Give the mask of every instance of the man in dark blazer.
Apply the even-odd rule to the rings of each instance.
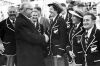
[[[9,17],[1,22],[0,23],[0,37],[2,42],[5,49],[3,53],[6,57],[7,55],[7,66],[14,66],[14,58],[16,54],[16,46],[15,33],[15,24],[14,24],[16,20],[17,12],[17,8],[14,6],[10,6],[8,9],[8,15]],[[5,62],[6,62],[6,61],[5,60]]]
[[[63,3],[61,3],[61,5],[63,9],[62,13],[61,14],[62,19],[63,18],[66,23],[67,27],[68,30],[69,28],[68,32],[69,31],[71,27],[71,23],[69,14],[68,14],[66,5]]]
[[[34,7],[33,11],[36,11],[38,14],[38,22],[43,25],[45,33],[46,31],[47,33],[47,31],[50,26],[49,20],[45,17],[43,17],[41,7]]]
[[[17,63],[18,66],[45,66],[44,61],[43,50],[43,46],[44,48],[45,42],[47,42],[49,40],[48,36],[45,34],[42,35],[35,27],[35,25],[31,22],[30,18],[33,10],[33,7],[29,4],[31,3],[22,3],[20,10],[20,12],[19,16],[18,16],[16,21],[15,28],[16,32],[15,30],[16,40],[16,49]]]
[[[69,42],[68,42],[70,45],[71,46],[66,49],[70,49],[69,52],[70,55],[72,59],[72,61],[74,60],[76,64],[82,64],[81,61],[82,63],[81,59],[82,61],[81,55],[82,54],[76,53],[80,51],[79,48],[80,50],[80,45],[82,44],[77,43],[75,37],[76,39],[76,34],[81,31],[81,26],[82,28],[83,22],[82,24],[83,17],[79,12],[75,11],[70,11],[71,15],[72,13],[72,18],[73,26],[70,31],[69,34]],[[71,60],[69,58],[70,62],[71,62]],[[71,50],[71,51],[70,52],[70,50]]]
[[[100,36],[100,30],[97,29],[95,23],[96,17],[91,13],[86,13],[83,18],[83,26],[85,29],[85,31],[82,35],[82,42],[81,40],[82,45],[81,43],[83,51],[85,60],[85,64],[82,65],[87,66],[100,66],[100,39],[99,34]]]
[[[48,34],[47,30],[49,29],[50,25],[50,24],[49,20],[45,17],[44,17],[42,13],[43,13],[41,7],[37,6],[35,7],[34,7],[33,11],[38,13],[38,23],[42,25],[43,25],[44,33]],[[49,53],[49,49],[48,51],[49,44],[47,42],[46,46],[47,44],[47,49],[45,49],[46,53],[45,51],[45,55],[46,57]]]
[[[53,18],[53,21],[51,22],[49,30],[50,38],[51,51],[51,55],[56,59],[56,58],[62,58],[63,59],[66,45],[66,40],[67,40],[66,38],[67,34],[67,30],[66,23],[65,23],[63,18],[59,17],[61,15],[59,15],[62,11],[62,10],[57,3],[53,3],[48,5],[50,7],[50,11],[48,11],[52,14]],[[60,61],[60,63],[58,63],[57,64],[63,66],[63,63],[62,65],[61,64],[62,61],[64,60]],[[67,66],[68,66],[68,64],[66,60]],[[57,60],[54,61],[56,62]]]

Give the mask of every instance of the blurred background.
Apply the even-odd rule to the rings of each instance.
[[[87,8],[91,8],[93,5],[93,10],[94,10],[96,14],[100,14],[100,3],[99,5],[100,1],[100,0],[0,0],[0,21],[1,21],[6,18],[8,17],[7,12],[7,8],[12,5],[17,6],[19,9],[20,4],[24,2],[32,2],[30,3],[34,6],[38,6],[41,7],[43,12],[43,16],[47,17],[49,16],[45,14],[49,14],[49,9],[47,5],[49,3],[56,2],[61,3],[65,3],[67,7],[71,1],[74,1],[84,3],[82,4],[86,5]]]

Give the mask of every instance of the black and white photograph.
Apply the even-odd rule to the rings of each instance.
[[[100,66],[100,0],[0,0],[0,66]]]

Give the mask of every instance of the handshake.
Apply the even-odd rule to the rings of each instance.
[[[0,53],[1,55],[4,51],[5,50],[3,44],[0,44]]]
[[[44,33],[43,35],[45,36],[45,42],[48,42],[49,40],[49,39],[48,35]]]

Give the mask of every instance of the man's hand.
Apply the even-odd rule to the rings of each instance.
[[[70,56],[73,58],[75,57],[75,54],[71,51],[69,51]]]
[[[47,36],[45,33],[43,34],[45,37],[45,41],[48,42],[49,40],[48,34]]]
[[[1,55],[4,51],[5,50],[3,44],[0,44],[0,53]]]

